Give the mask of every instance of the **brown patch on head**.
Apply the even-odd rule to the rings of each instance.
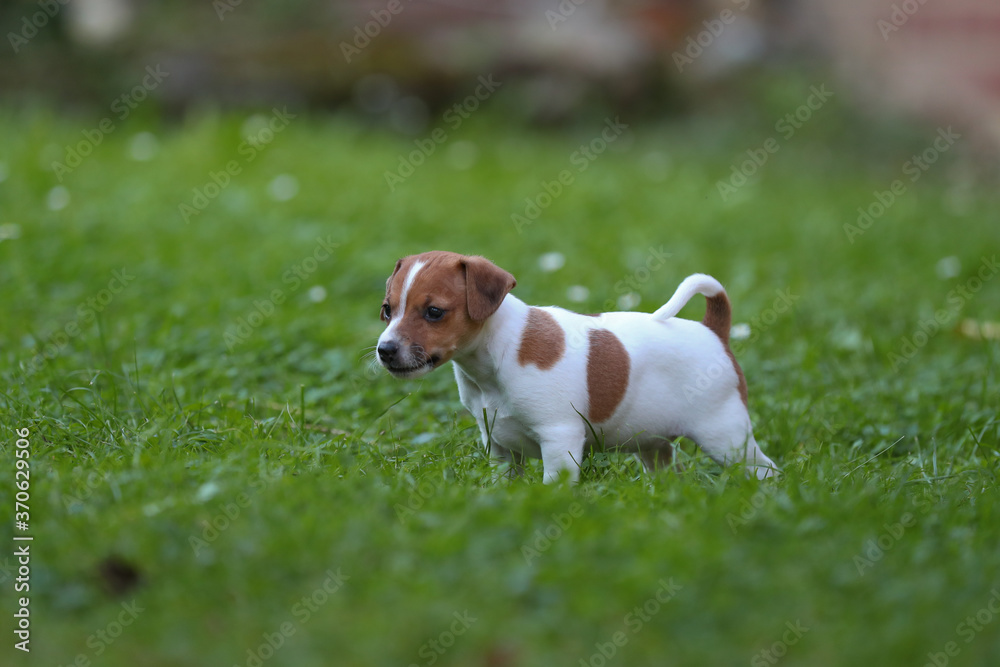
[[[518,363],[521,367],[532,363],[541,370],[547,370],[556,364],[562,357],[565,351],[565,335],[563,330],[552,315],[547,311],[534,307],[529,310],[526,326],[523,331],[518,352]]]
[[[512,275],[483,258],[442,251],[434,251],[402,258],[387,282],[386,296],[383,305],[383,319],[396,325],[395,336],[401,345],[410,345],[416,354],[435,361],[436,366],[448,361],[456,351],[469,342],[481,329],[486,318],[493,313],[516,283]],[[418,262],[420,266],[407,288],[406,283]],[[405,293],[405,312],[398,312]],[[389,310],[389,319],[385,317],[386,305]]]
[[[589,345],[587,365],[587,381],[589,400],[588,416],[592,422],[600,423],[609,419],[623,399],[627,389],[630,371],[630,358],[623,344],[612,332],[606,329],[591,329],[589,333]]]

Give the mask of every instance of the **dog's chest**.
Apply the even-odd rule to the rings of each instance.
[[[456,379],[462,404],[474,416],[483,432],[495,442],[502,443],[505,448],[523,451],[527,456],[540,457],[540,452],[534,432],[525,415],[512,410],[512,403],[499,383],[475,383],[456,366]]]

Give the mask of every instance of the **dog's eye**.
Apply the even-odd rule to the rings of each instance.
[[[381,311],[381,315],[382,319],[388,322],[391,318],[391,306],[387,303],[383,303]]]
[[[425,318],[429,321],[438,321],[445,315],[445,311],[439,308],[431,306],[433,307],[428,307],[425,314]]]

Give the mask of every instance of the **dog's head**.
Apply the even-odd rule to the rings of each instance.
[[[399,259],[387,283],[380,318],[389,324],[378,340],[377,355],[380,362],[391,374],[399,378],[413,378],[422,376],[451,359],[453,355],[476,337],[486,320],[497,310],[507,294],[517,284],[513,276],[484,258],[441,251],[432,251]]]

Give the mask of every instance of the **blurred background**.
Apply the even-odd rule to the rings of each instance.
[[[136,73],[153,64],[167,74],[144,94],[140,112],[182,115],[194,107],[247,108],[286,104],[299,109],[350,110],[375,124],[415,137],[428,129],[441,111],[464,96],[479,76],[489,73],[505,83],[504,99],[492,100],[509,119],[531,123],[559,123],[581,115],[627,112],[632,119],[695,113],[709,105],[739,104],[748,92],[747,79],[757,73],[792,67],[830,70],[842,101],[869,114],[899,114],[936,124],[955,123],[976,137],[977,150],[995,151],[1000,142],[1000,3],[989,0],[452,0],[287,0],[279,3],[232,0],[27,0],[0,2],[0,18],[8,44],[0,52],[0,88],[8,101],[46,101],[65,111],[105,107],[136,84]]]
[[[251,655],[332,568],[352,578],[272,664],[410,665],[462,609],[480,609],[484,618],[439,665],[491,665],[605,664],[593,647],[621,630],[623,616],[673,574],[686,586],[619,664],[757,664],[795,618],[816,627],[783,665],[924,664],[1000,582],[997,545],[999,291],[1000,0],[0,0],[0,506],[13,507],[13,437],[1,427],[31,426],[34,544],[32,603],[40,638],[30,664],[183,667],[261,663]],[[732,297],[734,352],[746,374],[756,438],[788,475],[771,498],[683,445],[685,472],[644,478],[630,457],[594,456],[580,488],[587,514],[541,559],[526,562],[521,550],[578,496],[542,487],[539,461],[522,483],[495,486],[473,419],[460,408],[451,374],[443,369],[418,382],[398,382],[371,363],[385,281],[398,257],[431,249],[486,255],[517,276],[517,297],[585,312],[656,309],[691,272],[713,273]],[[115,591],[133,591],[146,613],[108,652],[90,640],[121,613]],[[921,516],[869,577],[856,559],[909,511]],[[1000,622],[963,651],[964,664],[999,664]],[[696,298],[681,316],[701,319],[705,303]],[[17,570],[10,553],[0,585]]]

